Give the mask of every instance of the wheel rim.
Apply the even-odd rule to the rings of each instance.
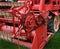
[[[27,17],[26,17],[25,25],[27,27],[28,26],[28,28],[30,28],[29,30],[33,28],[33,26],[35,25],[34,14],[30,13],[27,15]],[[32,22],[32,23],[31,23]],[[34,25],[33,24],[34,24]],[[33,26],[32,25],[33,25]]]
[[[54,19],[54,30],[56,33],[59,29],[59,19],[60,18],[56,17]]]

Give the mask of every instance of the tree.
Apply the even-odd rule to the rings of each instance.
[[[13,0],[13,2],[17,2],[19,0]]]

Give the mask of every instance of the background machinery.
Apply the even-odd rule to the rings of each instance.
[[[12,3],[14,2],[0,2],[0,6],[9,6],[11,7],[7,10],[8,9],[2,9],[4,10],[0,9],[1,10],[0,13],[0,38],[13,42],[19,45],[23,45],[29,47],[31,49],[43,49],[43,48],[49,40],[51,37],[52,36],[59,30],[60,20],[60,0],[17,0],[19,1]]]

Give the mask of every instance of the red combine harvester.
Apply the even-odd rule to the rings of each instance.
[[[0,3],[0,7],[3,3],[3,6],[9,5],[7,6],[12,6],[8,11],[7,9],[7,13],[5,9],[5,11],[0,11],[0,38],[10,41],[19,45],[23,45],[30,48],[31,49],[43,49],[43,48],[52,36],[59,30],[60,20],[60,0],[19,0],[18,2],[12,3],[13,2],[6,4],[8,3],[2,2]]]

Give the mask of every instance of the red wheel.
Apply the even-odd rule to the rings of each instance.
[[[26,13],[25,21],[24,25],[25,25],[27,31],[30,31],[36,26],[35,17],[33,13],[28,13],[27,15]]]

